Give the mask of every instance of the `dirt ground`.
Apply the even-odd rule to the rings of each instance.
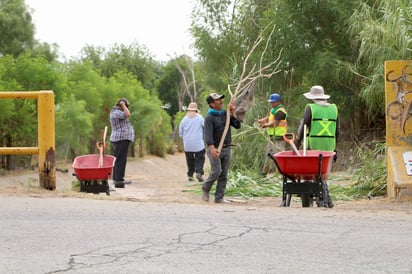
[[[173,155],[168,155],[164,158],[153,156],[146,156],[142,158],[129,158],[126,171],[126,180],[132,180],[131,184],[126,185],[124,189],[114,187],[109,179],[109,183],[111,191],[109,196],[104,193],[96,194],[80,192],[72,184],[77,181],[70,163],[64,164],[57,164],[57,169],[66,171],[56,171],[56,190],[52,191],[39,188],[38,171],[17,170],[9,172],[3,171],[0,175],[0,195],[25,195],[37,197],[75,197],[91,199],[107,199],[126,200],[136,202],[172,203],[191,204],[203,204],[200,195],[201,183],[196,181],[192,182],[187,181],[184,153],[177,153]],[[355,201],[335,201],[336,206],[333,210],[345,209],[391,211],[407,211],[412,213],[412,201],[405,199],[391,200],[384,197]],[[281,197],[264,197],[251,200],[240,199],[235,197],[225,197],[235,204],[241,206],[268,207],[280,207]],[[292,199],[291,207],[301,207],[300,198]],[[205,170],[206,176],[209,172],[208,161],[206,161]],[[332,184],[344,184],[348,182],[334,182]]]

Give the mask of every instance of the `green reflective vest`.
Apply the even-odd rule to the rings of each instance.
[[[315,150],[334,151],[336,146],[336,132],[338,111],[336,104],[324,105],[312,104],[308,104],[311,110],[312,116],[309,135],[308,136],[308,145],[311,150]]]
[[[273,136],[273,135],[278,136],[283,136],[287,131],[287,126],[286,117],[285,120],[280,120],[278,125],[274,127],[268,127],[267,130],[268,135]],[[274,108],[271,109],[270,114],[268,118],[269,123],[274,121],[275,119],[275,115],[278,111],[282,111],[286,116],[287,118],[287,113],[284,106],[283,105],[279,105]]]

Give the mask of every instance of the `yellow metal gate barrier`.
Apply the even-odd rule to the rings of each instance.
[[[26,154],[38,154],[39,172],[39,177],[40,187],[51,190],[56,188],[55,152],[55,119],[54,96],[54,91],[30,91],[26,92],[14,91],[9,92],[0,92],[0,99],[37,99],[38,127],[38,147],[0,147],[0,154],[5,155],[10,155],[17,154],[21,155]]]

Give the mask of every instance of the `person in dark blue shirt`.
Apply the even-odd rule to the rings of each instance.
[[[210,108],[205,119],[204,137],[207,148],[207,155],[210,162],[211,170],[209,175],[202,186],[202,201],[209,202],[209,193],[215,181],[217,181],[214,203],[225,203],[224,196],[226,188],[228,171],[231,159],[231,126],[237,129],[241,128],[241,123],[236,114],[234,105],[232,103],[229,107],[230,113],[230,125],[226,134],[221,151],[218,151],[219,144],[223,134],[225,127],[227,116],[226,110],[223,109],[223,98],[226,96],[213,93],[208,96],[206,100]]]

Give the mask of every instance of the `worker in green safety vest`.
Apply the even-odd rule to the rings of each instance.
[[[310,91],[302,95],[308,99],[312,100],[312,103],[306,105],[304,114],[297,131],[295,142],[296,147],[299,148],[303,140],[304,132],[304,125],[306,125],[306,133],[307,149],[313,150],[334,151],[336,152],[336,143],[339,136],[340,128],[339,118],[337,106],[334,104],[328,103],[329,95],[325,94],[323,86],[316,85],[311,87]],[[327,203],[330,208],[334,206],[334,205],[328,191],[327,196]],[[334,159],[336,162],[336,153]]]
[[[266,150],[265,161],[262,173],[263,176],[266,176],[271,170],[275,170],[274,163],[266,156],[269,154],[273,155],[275,153],[281,151],[285,151],[286,149],[285,141],[283,140],[283,136],[287,131],[287,112],[285,106],[281,104],[281,96],[276,93],[272,93],[267,101],[271,104],[271,109],[267,116],[263,118],[257,120],[261,128],[266,128],[269,140]]]
[[[305,124],[307,128],[307,148],[313,150],[335,151],[336,147],[336,143],[339,136],[339,131],[340,131],[338,110],[336,105],[326,102],[331,97],[323,92],[324,90],[322,86],[314,86],[309,90],[311,91],[304,94],[305,98],[312,100],[312,103],[307,104],[305,111],[297,132],[295,142],[295,143],[298,148],[303,140],[304,126]]]

